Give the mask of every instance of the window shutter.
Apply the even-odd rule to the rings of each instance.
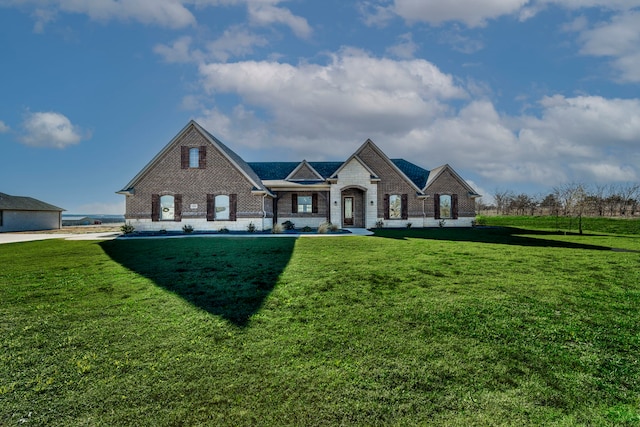
[[[437,219],[441,219],[440,210],[440,196],[439,194],[435,194],[434,197],[434,218]]]
[[[215,219],[215,196],[212,194],[207,194],[207,210],[206,217],[207,221],[214,221]]]
[[[318,213],[318,195],[317,193],[313,193],[312,196],[312,213]]]
[[[452,196],[451,194],[452,208],[452,218],[454,219],[458,219],[458,196],[457,194],[453,194]]]
[[[229,210],[230,208],[229,219],[231,221],[236,221],[237,217],[237,194],[230,194],[229,197]]]
[[[189,147],[187,146],[181,146],[181,168],[184,169],[188,169],[189,165]]]
[[[298,213],[298,197],[296,193],[293,193],[292,196],[292,205],[291,212],[294,213]]]
[[[200,146],[199,151],[199,168],[201,169],[205,169],[206,167],[206,146]]]
[[[159,221],[160,213],[160,196],[157,194],[152,194],[152,203],[151,214],[151,218],[153,222]]]
[[[182,211],[181,213],[182,207],[182,196],[181,194],[177,194],[175,195],[174,196],[174,220],[178,222],[180,222],[182,218]]]
[[[405,220],[408,219],[408,194],[402,194],[401,197],[401,219]]]
[[[390,198],[389,194],[384,194],[384,208],[383,217],[384,219],[388,219],[390,218],[389,214],[390,206]]]

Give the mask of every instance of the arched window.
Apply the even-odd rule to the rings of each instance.
[[[173,221],[175,218],[175,201],[174,196],[170,195],[165,195],[160,197],[160,220],[166,220]]]
[[[402,214],[401,195],[397,194],[390,194],[389,197],[389,219],[402,219]]]
[[[451,195],[447,195],[441,194],[440,197],[440,218],[452,218],[452,200]]]
[[[189,151],[189,168],[199,168],[200,162],[199,156],[200,156],[199,148],[190,148]]]
[[[230,220],[230,210],[229,195],[216,195],[215,198],[215,220]]]

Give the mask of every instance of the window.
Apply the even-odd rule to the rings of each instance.
[[[230,220],[230,210],[229,195],[216,195],[215,198],[215,220]]]
[[[389,219],[401,219],[402,215],[401,204],[401,195],[389,195]]]
[[[311,213],[312,211],[312,197],[310,196],[298,196],[298,213]]]
[[[401,219],[405,220],[408,219],[408,194],[402,194],[400,195],[396,194],[384,194],[384,206],[383,215],[384,219]]]
[[[199,168],[200,161],[199,160],[199,152],[200,152],[199,148],[190,148],[189,151],[189,168]]]
[[[435,194],[434,199],[434,218],[437,219],[448,219],[446,218],[457,219],[458,217],[458,198],[457,194],[448,195],[446,194]]]
[[[299,195],[296,193],[291,194],[291,213],[318,213],[318,193],[312,193],[309,195]]]
[[[165,195],[160,197],[160,221],[173,221],[175,217],[175,203],[174,196],[169,195]]]
[[[3,226],[3,211],[0,210],[0,227]]]
[[[206,146],[195,147],[181,146],[181,169],[202,169],[206,168]]]
[[[451,218],[451,196],[449,195],[440,195],[440,217],[443,218]]]
[[[207,194],[207,213],[206,215],[207,221],[236,221],[237,213],[237,194],[221,195]]]

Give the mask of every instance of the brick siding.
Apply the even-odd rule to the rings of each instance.
[[[459,218],[464,217],[475,217],[475,202],[473,198],[469,197],[468,190],[450,171],[445,169],[435,182],[429,185],[426,192],[430,197],[427,199],[426,210],[427,216],[433,218],[434,214],[434,198],[435,194],[458,194],[458,214]]]
[[[173,145],[137,182],[134,189],[134,195],[127,197],[125,219],[151,219],[152,194],[167,195],[182,194],[182,221],[198,218],[206,218],[207,194],[237,194],[237,218],[263,218],[263,197],[251,193],[253,185],[227,158],[204,138],[195,128],[191,127],[182,137],[175,141]],[[206,168],[181,168],[181,147],[185,146],[197,148],[207,144]],[[264,204],[268,218],[273,216],[272,203],[268,199]]]
[[[412,186],[384,159],[370,146],[365,146],[358,155],[381,180],[378,184],[377,205],[377,218],[384,218],[384,194],[391,194],[408,194],[408,217],[423,217],[423,200],[417,198],[416,193],[416,189]],[[392,222],[401,220],[386,220]]]

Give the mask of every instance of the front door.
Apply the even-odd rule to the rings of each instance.
[[[354,197],[345,197],[343,200],[343,226],[353,226],[354,222],[354,209],[353,211],[354,203]]]

